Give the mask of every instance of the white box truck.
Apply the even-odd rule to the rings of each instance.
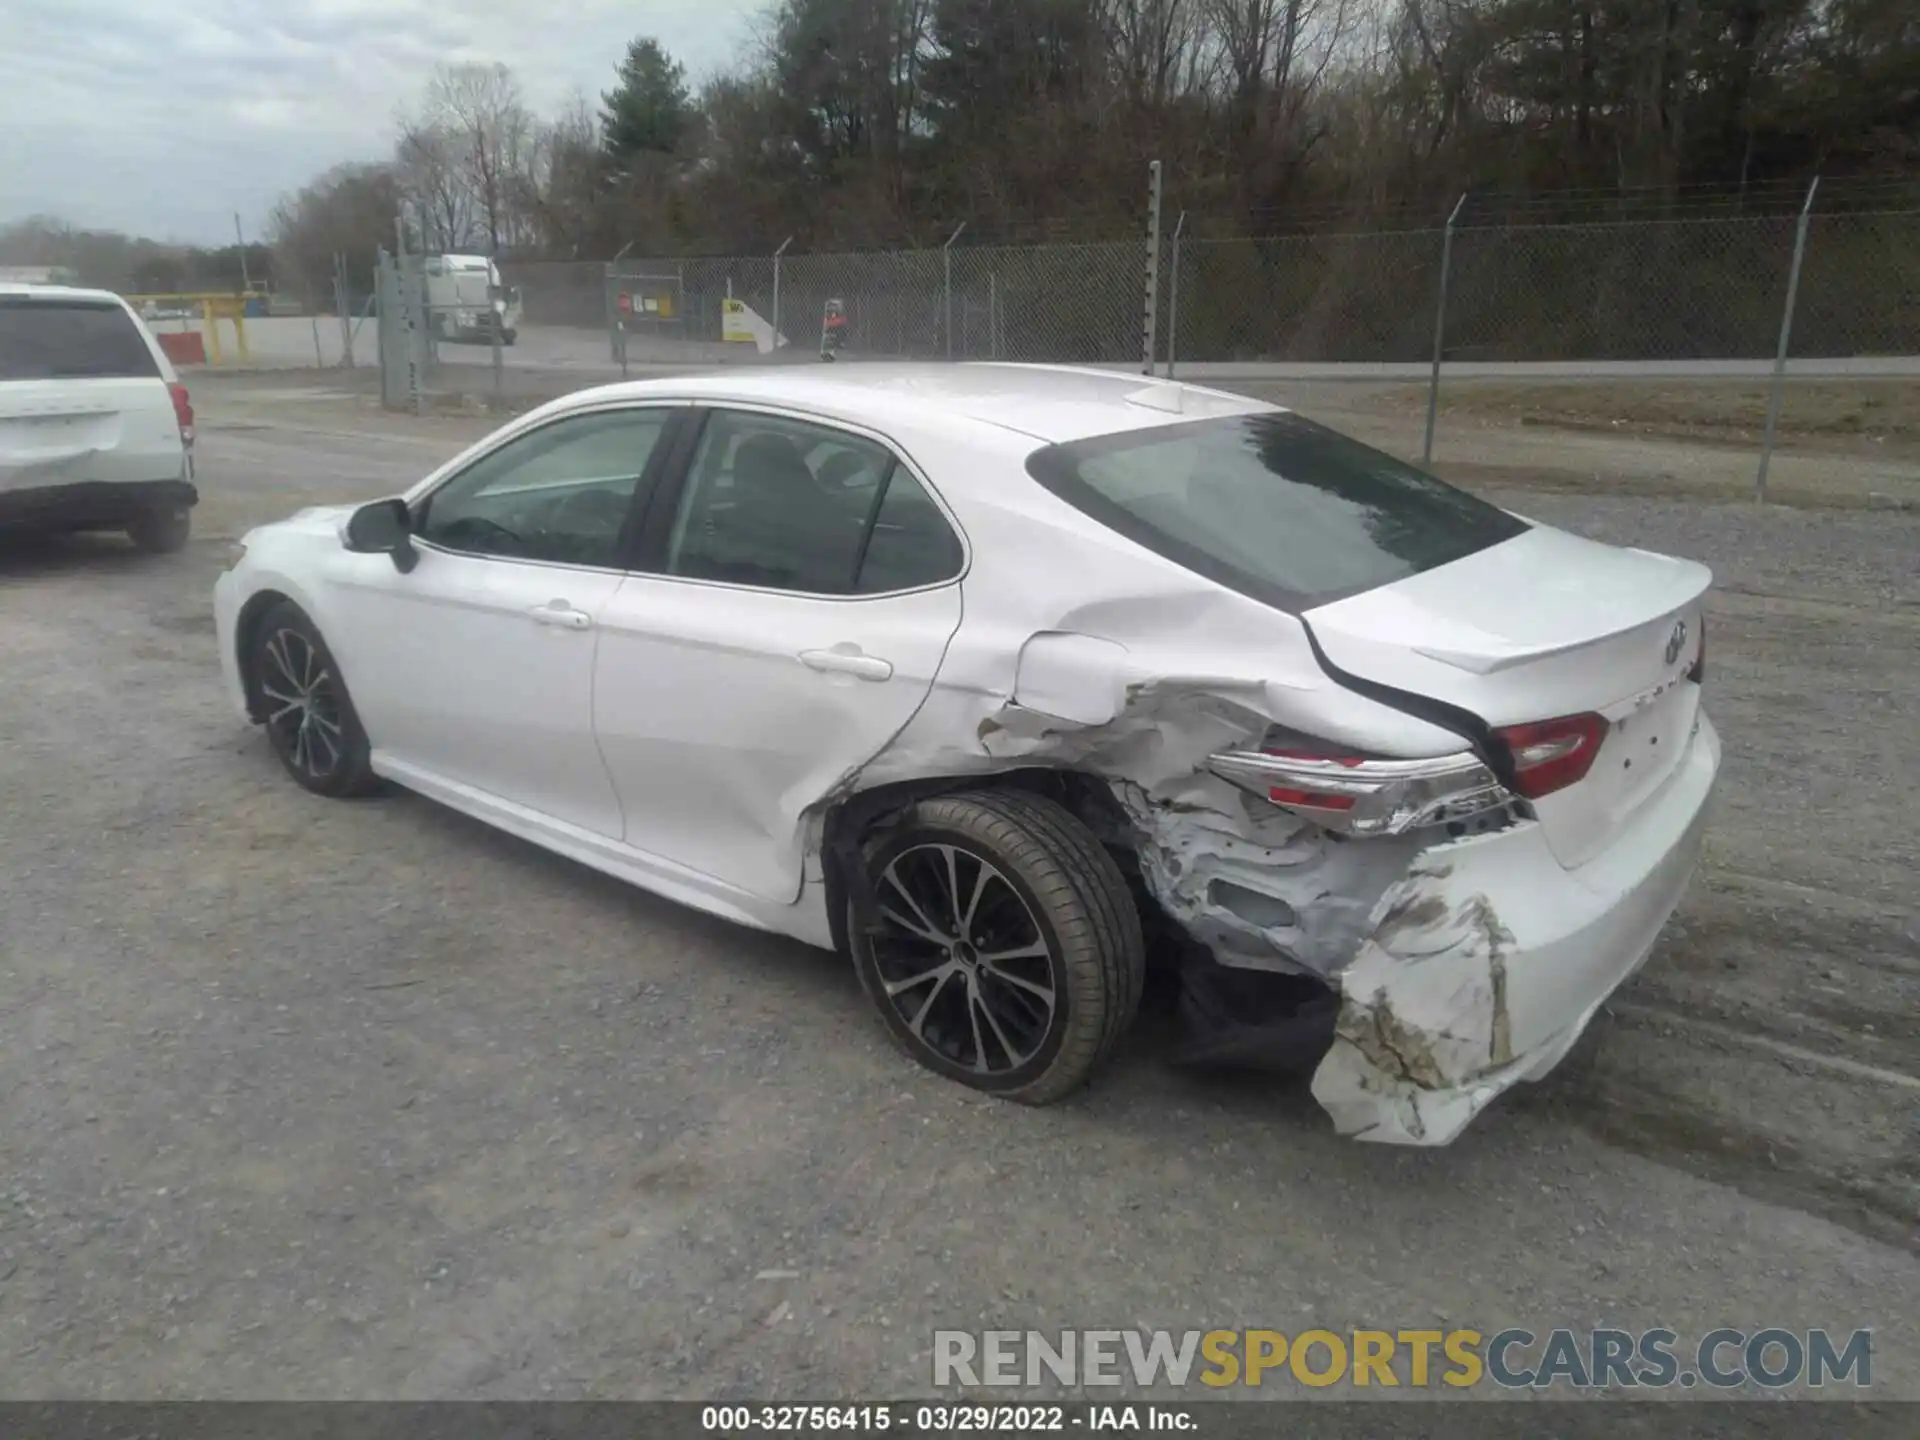
[[[425,263],[429,326],[435,337],[444,341],[490,343],[496,325],[503,344],[514,345],[522,311],[518,288],[502,286],[497,265],[487,256],[445,254],[428,256]]]

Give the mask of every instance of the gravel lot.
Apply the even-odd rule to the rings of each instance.
[[[1078,1103],[1038,1112],[987,1102],[912,1068],[888,1047],[843,962],[655,900],[406,794],[342,805],[299,792],[218,694],[209,592],[231,536],[303,504],[389,494],[488,428],[478,417],[388,418],[320,378],[198,380],[204,503],[187,553],[144,560],[109,538],[0,552],[0,1247],[0,1397],[836,1397],[925,1391],[935,1326],[1672,1326],[1874,1326],[1876,1394],[1920,1399],[1920,934],[1913,895],[1920,774],[1920,515],[1703,501],[1684,478],[1719,453],[1659,436],[1668,492],[1611,493],[1523,483],[1543,431],[1475,432],[1472,479],[1505,505],[1600,538],[1694,555],[1715,567],[1709,702],[1729,746],[1724,796],[1705,871],[1652,963],[1552,1081],[1502,1104],[1448,1151],[1404,1152],[1340,1142],[1299,1083],[1196,1076],[1166,1064],[1164,1025],[1152,1015],[1106,1079]],[[1387,430],[1406,421],[1356,387],[1301,406]]]

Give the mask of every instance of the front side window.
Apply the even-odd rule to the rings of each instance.
[[[660,407],[600,412],[563,419],[523,435],[485,456],[431,494],[415,524],[420,538],[441,548],[497,557],[611,568],[620,565],[620,540],[648,465],[675,411]]]
[[[1398,460],[1293,413],[1273,412],[1178,424],[1048,447],[1028,457],[1028,470],[1042,485],[1110,528],[1178,564],[1279,608],[1294,612],[1372,589],[1489,548],[1527,530],[1527,522]]]
[[[665,568],[670,575],[821,595],[878,594],[943,582],[958,575],[962,557],[958,538],[927,492],[884,446],[861,436],[785,418],[722,410],[712,413],[702,433],[670,532]]]

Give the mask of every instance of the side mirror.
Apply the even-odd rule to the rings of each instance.
[[[343,533],[344,548],[357,553],[382,553],[390,555],[397,569],[404,573],[412,570],[418,562],[418,553],[411,540],[411,516],[405,501],[396,498],[372,502],[357,509],[347,520]]]

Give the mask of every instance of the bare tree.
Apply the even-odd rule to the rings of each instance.
[[[393,222],[399,203],[399,187],[393,167],[382,165],[343,165],[327,172],[297,192],[280,200],[269,219],[267,236],[273,247],[276,281],[284,288],[303,292],[311,304],[328,300],[335,256],[343,256],[351,274],[363,279],[371,271],[378,248],[392,243]]]
[[[473,229],[474,203],[468,180],[462,137],[428,117],[402,117],[396,149],[396,172],[404,194],[418,212],[421,227],[420,244],[428,250],[455,251],[467,247]]]
[[[1115,69],[1131,105],[1151,112],[1164,108],[1177,97],[1195,48],[1197,8],[1190,0],[1104,0],[1104,18]]]
[[[597,246],[603,227],[607,168],[601,147],[599,120],[584,94],[576,93],[553,122],[541,128],[534,147],[534,159],[516,179],[512,209],[527,218],[533,243],[547,253],[576,257]]]
[[[426,89],[425,108],[436,126],[457,141],[457,151],[467,187],[490,254],[499,252],[503,241],[517,238],[518,218],[511,199],[522,191],[537,154],[537,124],[511,71],[504,64],[441,65]]]

